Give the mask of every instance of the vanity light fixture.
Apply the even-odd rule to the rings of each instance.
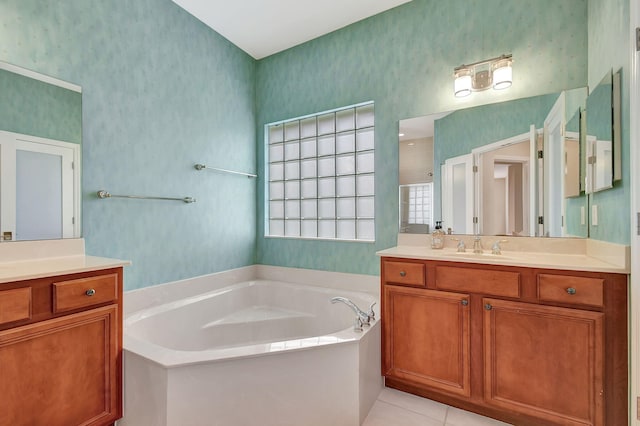
[[[513,62],[511,54],[503,54],[501,56],[467,65],[464,64],[454,69],[454,93],[456,97],[464,97],[469,95],[474,91],[480,91],[488,89],[491,87],[496,90],[501,90],[510,87],[512,83],[512,64]]]

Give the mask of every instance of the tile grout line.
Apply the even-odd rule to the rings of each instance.
[[[420,415],[420,416],[428,418],[428,419],[438,421],[436,418],[426,415],[425,414],[394,403],[386,401],[379,399],[376,400],[396,407],[409,412]],[[444,416],[445,423],[443,423],[443,426],[445,426],[447,414],[448,408],[448,405],[445,411],[445,418]]]
[[[449,410],[451,407],[447,405],[445,412],[444,423],[443,421],[443,426],[445,426],[447,425],[447,421],[449,412]]]

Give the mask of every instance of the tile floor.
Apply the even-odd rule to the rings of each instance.
[[[389,388],[384,388],[369,413],[362,426],[510,426],[506,423],[452,407],[433,401]]]

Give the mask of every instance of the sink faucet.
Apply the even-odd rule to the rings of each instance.
[[[492,247],[492,254],[497,255],[501,255],[501,248],[500,244],[508,243],[508,240],[499,240],[495,241]]]
[[[482,238],[478,235],[477,234],[474,238],[473,245],[473,253],[476,254],[481,254],[483,253],[483,249],[481,239]]]
[[[453,241],[457,241],[457,252],[463,253],[466,252],[466,246],[464,240],[461,238],[452,238]]]
[[[362,331],[362,326],[370,326],[372,320],[375,320],[375,314],[373,310],[373,306],[377,303],[373,302],[369,308],[369,312],[364,312],[354,303],[350,299],[343,297],[338,296],[330,299],[331,303],[341,302],[345,304],[351,308],[357,315],[356,320],[354,327],[354,331]]]

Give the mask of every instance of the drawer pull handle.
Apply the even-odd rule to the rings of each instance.
[[[577,292],[575,288],[570,287],[566,289],[566,291],[569,295],[573,295]]]
[[[404,271],[400,271],[400,275],[401,277],[405,277],[406,276],[406,272]]]
[[[484,309],[490,311],[488,310],[492,310],[492,305],[488,303],[487,302],[484,306]]]
[[[85,292],[85,295],[90,297],[91,296],[95,295],[96,292],[95,289],[90,289]]]
[[[467,306],[469,303],[469,301],[467,299],[463,299],[462,301],[461,299],[461,303],[463,306]]]

